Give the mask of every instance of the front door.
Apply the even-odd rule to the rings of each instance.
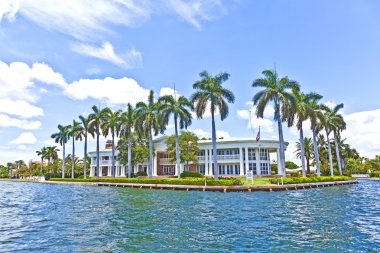
[[[103,166],[102,169],[102,176],[108,176],[108,167],[107,166]]]

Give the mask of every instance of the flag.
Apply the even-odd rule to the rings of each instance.
[[[259,130],[256,137],[256,141],[260,141],[260,128],[259,126]]]

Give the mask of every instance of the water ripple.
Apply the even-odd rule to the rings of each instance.
[[[237,252],[380,252],[380,197],[378,193],[380,182],[362,182],[357,185],[284,192],[227,193],[164,191],[77,186],[0,182],[0,252]]]

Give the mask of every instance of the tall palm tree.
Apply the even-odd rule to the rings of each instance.
[[[88,116],[87,118],[81,115],[79,118],[81,122],[83,128],[81,133],[84,139],[84,172],[83,170],[84,175],[84,179],[86,179],[87,163],[87,141],[88,133],[90,132],[94,132],[90,127],[90,119]]]
[[[179,121],[179,125],[180,129],[187,128],[192,122],[192,116],[190,112],[193,108],[193,104],[184,96],[179,96],[177,100],[175,93],[174,95],[168,95],[160,97],[158,101],[161,105],[160,111],[162,112],[166,124],[168,124],[170,116],[173,114],[174,119],[175,133],[176,158],[176,172],[179,179],[180,177],[180,161],[181,163],[180,154],[179,142],[178,131],[178,119]]]
[[[217,149],[216,144],[216,136],[215,117],[215,113],[217,109],[219,110],[222,122],[228,116],[229,112],[228,103],[234,103],[235,97],[233,93],[229,90],[223,87],[222,84],[227,81],[230,75],[228,73],[224,72],[217,75],[213,76],[206,71],[202,71],[199,75],[201,79],[193,84],[193,88],[197,90],[191,97],[191,103],[195,104],[195,108],[196,114],[198,118],[202,118],[209,104],[212,118],[212,138],[213,148],[214,170],[214,179],[218,179]]]
[[[73,124],[71,125],[69,125],[69,133],[72,139],[72,160],[71,158],[72,163],[71,178],[74,178],[74,175],[75,165],[73,161],[75,160],[75,140],[82,140],[82,136],[83,128],[80,122],[73,120]]]
[[[135,111],[131,104],[129,102],[127,106],[127,111],[123,112],[120,117],[121,131],[121,135],[126,136],[127,136],[128,140],[128,150],[127,154],[128,168],[128,178],[131,178],[131,168],[132,164],[131,159],[131,138],[133,127],[135,123]]]
[[[342,166],[341,161],[339,148],[338,141],[338,134],[346,128],[346,124],[342,115],[338,113],[340,109],[341,109],[345,106],[343,104],[339,104],[332,108],[331,123],[332,128],[334,136],[335,147],[338,166],[339,172],[341,176],[342,174]]]
[[[96,106],[94,105],[92,108],[93,112],[88,116],[89,124],[89,129],[92,131],[90,132],[92,135],[96,135],[96,151],[97,155],[96,164],[96,177],[99,177],[100,173],[100,165],[99,144],[100,128],[105,116],[105,109],[101,110]]]
[[[310,174],[310,164],[313,154],[313,146],[312,139],[310,138],[305,137],[303,142],[304,152],[303,154],[306,161],[306,165],[307,173]],[[302,151],[300,142],[296,142],[296,149],[295,153],[297,158],[301,158],[302,155]]]
[[[63,158],[62,165],[62,178],[64,178],[65,166],[65,145],[70,138],[69,131],[69,127],[67,126],[58,125],[58,132],[51,135],[51,138],[53,138],[57,144],[59,142],[63,149],[62,150],[62,160]]]
[[[318,128],[320,124],[320,120],[322,112],[321,109],[322,111],[321,105],[317,102],[321,99],[316,99],[312,101],[311,102],[311,107],[313,110],[313,112],[309,117],[311,124],[311,128],[313,136],[314,155],[314,159],[316,164],[317,177],[321,175],[320,166],[320,162],[318,149],[317,134],[317,128]]]
[[[136,129],[142,134],[149,137],[149,165],[148,176],[152,178],[153,162],[153,131],[155,136],[159,133],[163,133],[165,129],[164,119],[159,111],[160,106],[159,103],[154,101],[154,93],[151,89],[148,99],[148,103],[141,102],[137,102],[135,112],[136,117],[135,120]]]
[[[254,104],[257,105],[256,112],[257,117],[263,118],[264,111],[266,107],[269,103],[273,101],[275,113],[274,114],[274,120],[277,121],[279,134],[280,150],[280,158],[279,167],[283,175],[286,176],[285,165],[285,147],[283,135],[282,124],[283,116],[281,115],[286,109],[291,110],[288,108],[295,107],[296,103],[294,96],[289,90],[298,89],[299,91],[299,85],[296,81],[290,80],[287,76],[279,78],[276,70],[264,70],[262,73],[265,77],[257,79],[252,83],[252,87],[257,88],[265,88],[254,95],[253,100]],[[293,111],[295,109],[291,109]]]
[[[112,168],[111,171],[112,177],[115,177],[116,172],[115,167],[115,156],[114,152],[115,148],[115,136],[117,137],[119,136],[120,128],[120,116],[122,112],[122,111],[119,110],[114,112],[110,109],[106,108],[102,111],[104,111],[104,117],[103,121],[101,125],[102,132],[105,137],[110,133],[112,138],[112,156],[111,160],[112,164]]]
[[[291,127],[296,119],[296,126],[300,133],[300,141],[298,142],[300,146],[300,154],[299,156],[301,160],[302,166],[302,171],[303,177],[306,177],[305,158],[305,151],[304,142],[303,127],[303,122],[309,118],[314,112],[310,105],[311,105],[311,101],[322,98],[322,96],[316,93],[311,93],[305,94],[301,92],[298,88],[293,88],[292,93],[295,99],[295,106],[285,109],[285,115],[284,115],[288,122],[288,126]],[[310,168],[309,171],[310,174]]]
[[[36,151],[36,152],[38,156],[41,156],[41,160],[40,173],[42,176],[43,167],[44,159],[47,158],[48,152],[47,154],[47,149],[48,148],[44,147],[42,148],[40,149],[42,150]]]

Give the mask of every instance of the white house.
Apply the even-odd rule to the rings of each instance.
[[[254,175],[271,175],[270,164],[270,154],[275,154],[278,160],[279,152],[279,142],[274,140],[262,140],[259,142],[254,139],[249,138],[241,139],[233,138],[235,139],[217,139],[217,156],[219,171],[219,175],[224,176],[244,176],[247,170],[252,170]],[[166,147],[165,140],[169,137],[164,135],[153,140],[155,148],[153,167],[153,176],[172,176],[176,175],[175,164],[166,152]],[[209,176],[213,176],[213,149],[211,140],[200,140],[199,145],[200,151],[198,155],[199,160],[198,165],[190,163],[189,170],[199,172]],[[105,150],[100,151],[100,176],[111,176],[111,153],[112,145],[108,140]],[[89,152],[89,156],[91,157],[90,176],[95,176],[96,170],[96,151]],[[119,162],[115,159],[116,173],[116,177],[125,177],[127,172],[126,167],[119,164]],[[133,174],[142,171],[148,172],[148,160],[142,164],[136,165],[132,170]],[[181,164],[181,170],[182,172],[185,164]],[[119,151],[115,150],[115,158]],[[289,144],[285,142],[285,147]]]

